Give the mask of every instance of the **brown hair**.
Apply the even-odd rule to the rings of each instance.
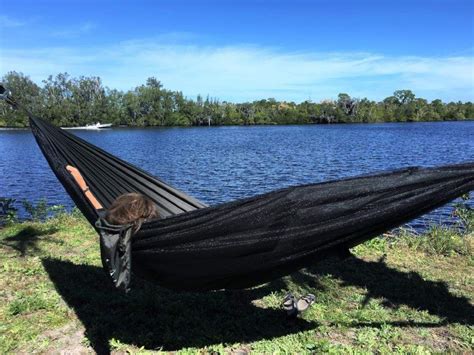
[[[128,193],[120,196],[112,203],[107,212],[105,218],[109,223],[117,225],[134,224],[134,233],[138,231],[145,220],[153,218],[160,218],[155,202],[148,197],[138,193]]]

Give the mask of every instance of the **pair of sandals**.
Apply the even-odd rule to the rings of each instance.
[[[315,296],[312,294],[308,294],[297,299],[296,299],[294,295],[288,292],[283,300],[282,304],[282,308],[287,312],[287,316],[291,318],[291,317],[295,317],[300,313],[306,311],[315,301]]]

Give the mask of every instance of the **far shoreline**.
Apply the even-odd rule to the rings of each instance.
[[[250,124],[219,125],[148,125],[144,126],[124,125],[113,126],[110,128],[100,129],[100,131],[104,131],[112,129],[144,129],[151,128],[149,129],[164,128],[199,128],[222,127],[248,127],[265,126],[269,127],[282,126],[322,126],[345,125],[365,125],[388,124],[399,124],[436,123],[459,122],[474,122],[474,118],[468,118],[464,119],[460,119],[456,120],[452,119],[448,120],[433,120],[415,121],[411,120],[403,121],[393,121],[371,122],[350,122],[312,123],[300,123],[282,124],[272,123]],[[30,130],[29,126],[14,127],[10,126],[0,126],[0,131]],[[66,126],[60,128],[66,128],[74,130],[77,126]],[[77,128],[78,131],[83,129]]]

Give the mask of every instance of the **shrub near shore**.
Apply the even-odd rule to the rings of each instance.
[[[240,351],[260,353],[265,352],[404,352],[419,353],[442,352],[472,352],[474,344],[474,264],[472,252],[473,234],[468,229],[433,227],[424,234],[415,236],[406,230],[398,234],[376,238],[353,249],[355,256],[344,262],[329,259],[289,276],[250,290],[197,293],[176,293],[136,279],[131,294],[124,295],[113,290],[100,266],[97,234],[76,209],[70,214],[60,211],[44,221],[12,222],[0,230],[0,292],[2,300],[0,307],[0,352],[48,352],[59,349],[74,351],[121,351],[140,352],[145,350],[178,351],[183,353]],[[316,304],[296,322],[288,322],[279,307],[286,290],[299,294],[310,292],[316,295]],[[472,225],[472,213],[465,213],[466,221]]]

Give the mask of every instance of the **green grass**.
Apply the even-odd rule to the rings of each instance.
[[[113,289],[100,266],[98,238],[94,231],[79,214],[61,214],[44,222],[14,223],[0,230],[0,353],[21,352],[51,352],[59,350],[105,353],[109,351],[139,353],[177,351],[182,354],[243,352],[264,353],[352,353],[393,352],[421,354],[436,352],[474,352],[474,264],[472,250],[474,235],[460,235],[455,229],[433,228],[424,235],[416,237],[405,231],[396,237],[380,237],[354,248],[355,257],[342,262],[335,259],[328,259],[292,275],[249,290],[196,293],[176,293],[135,279],[131,294],[125,295]],[[316,294],[316,303],[296,320],[287,320],[279,305],[287,289],[299,295],[309,292]]]

